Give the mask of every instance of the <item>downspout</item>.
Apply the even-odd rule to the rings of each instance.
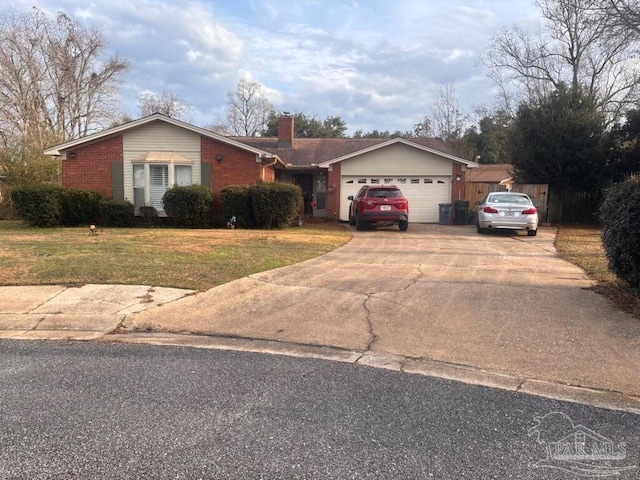
[[[264,164],[262,165],[263,169],[261,171],[261,180],[264,180],[264,169],[268,168],[274,165],[278,162],[278,158],[276,156],[268,157],[264,156],[264,154],[262,154],[261,153],[260,158],[272,158],[273,160],[274,161],[268,164]]]

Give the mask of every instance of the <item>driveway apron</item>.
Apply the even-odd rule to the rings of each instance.
[[[594,284],[582,270],[558,257],[554,248],[555,230],[541,228],[537,237],[501,234],[478,235],[471,226],[411,225],[406,233],[393,228],[356,232],[348,244],[323,256],[296,265],[260,273],[154,309],[128,316],[125,325],[130,330],[152,329],[271,340],[393,354],[414,358],[423,358],[543,380],[640,396],[640,321],[616,309],[608,300],[590,290]]]

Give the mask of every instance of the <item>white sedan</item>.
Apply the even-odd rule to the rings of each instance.
[[[523,193],[507,192],[494,192],[488,194],[478,207],[477,214],[477,229],[478,233],[484,233],[488,230],[499,229],[526,230],[529,236],[536,236],[539,220],[537,210],[529,196]]]

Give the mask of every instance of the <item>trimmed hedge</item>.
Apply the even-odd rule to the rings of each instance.
[[[65,189],[63,192],[63,210],[62,223],[66,226],[95,225],[100,224],[101,216],[100,205],[103,199],[101,194],[95,191],[82,189]]]
[[[155,207],[151,206],[140,206],[139,209],[140,216],[136,218],[138,226],[147,227],[153,227],[159,225],[160,221],[158,212]]]
[[[246,185],[232,185],[224,188],[221,193],[221,200],[223,207],[223,213],[227,222],[232,216],[236,217],[237,226],[241,228],[255,228],[255,222],[253,218],[253,213],[251,205],[250,186]]]
[[[211,209],[211,203],[213,199],[213,194],[209,189],[201,185],[191,185],[189,186],[177,186],[167,190],[163,196],[162,200],[168,223],[176,227],[201,228],[208,227]]]
[[[100,203],[101,217],[102,221],[101,225],[105,227],[129,227],[133,226],[135,209],[133,204],[129,201],[115,200],[107,200]]]
[[[623,182],[614,186],[607,190],[604,200],[599,210],[599,216],[602,226],[602,239],[605,253],[609,263],[609,267],[612,272],[635,288],[640,288],[640,175],[635,175]]]
[[[15,187],[11,193],[11,198],[20,217],[24,219],[30,226],[47,228],[61,226],[63,215],[63,202],[64,190],[61,186],[47,185],[33,185],[33,186]]]
[[[251,186],[237,185],[226,187],[222,192],[222,200],[224,208],[224,215],[228,219],[235,215],[239,228],[281,228],[296,224],[302,212],[303,206],[302,192],[299,186],[290,183],[278,182],[266,182]]]
[[[300,216],[303,206],[303,202],[302,191],[300,187],[291,183],[275,182],[270,183],[262,183],[252,186],[250,190],[251,205],[253,212],[255,223],[258,228],[268,228],[266,229],[287,227],[293,225]]]

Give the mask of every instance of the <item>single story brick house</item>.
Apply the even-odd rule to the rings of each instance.
[[[362,185],[396,184],[410,201],[410,222],[438,222],[438,203],[450,203],[463,198],[465,173],[478,164],[455,156],[451,149],[440,139],[428,138],[404,139],[294,138],[293,116],[280,117],[277,138],[257,137],[227,137],[160,114],[155,114],[50,148],[43,153],[62,159],[62,186],[97,190],[107,198],[130,200],[135,206],[152,205],[162,213],[162,196],[167,189],[175,185],[203,184],[216,194],[230,184],[255,184],[261,181],[290,181],[300,185],[311,203],[314,216],[348,220],[349,195],[354,195]]]

